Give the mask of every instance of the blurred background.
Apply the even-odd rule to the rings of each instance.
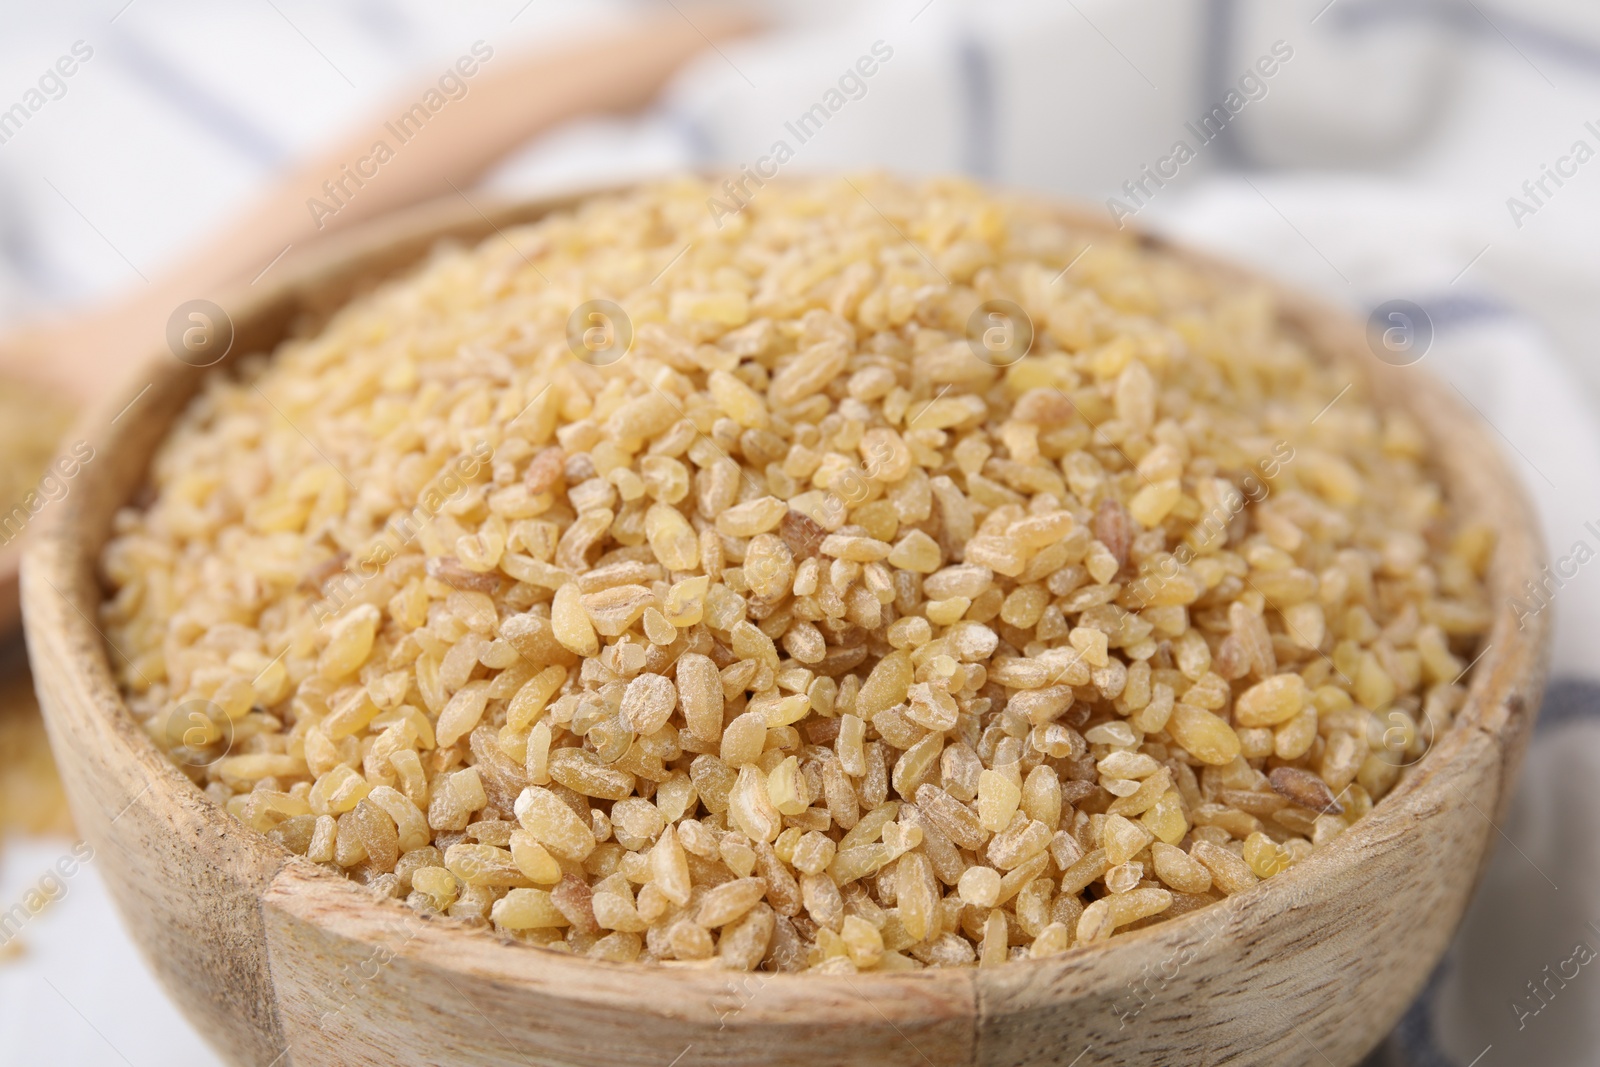
[[[1067,198],[1256,266],[1365,316],[1394,299],[1422,308],[1420,356],[1494,427],[1538,505],[1554,557],[1600,538],[1600,437],[1594,415],[1600,388],[1600,6],[1578,0],[864,0],[706,6],[664,2],[488,0],[446,6],[417,0],[57,0],[0,8],[0,336],[134,299],[175,269],[204,277],[193,255],[227,228],[278,217],[260,207],[293,175],[414,102],[462,55],[477,54],[485,72],[565,53],[644,20],[662,20],[705,44],[629,112],[581,115],[507,144],[503,159],[465,188],[438,181],[436,195],[487,201],[692,169],[737,170],[787,144],[786,172],[885,168],[917,174],[951,173]],[[1555,596],[1554,685],[1493,865],[1454,950],[1374,1064],[1600,1064],[1600,980],[1587,970],[1532,999],[1534,984],[1583,945],[1600,954],[1600,701],[1587,680],[1600,678],[1600,584],[1584,569]],[[123,934],[89,862],[22,932],[0,931],[0,1063],[211,1065],[216,1060],[162,995]],[[73,842],[45,754],[19,648],[0,656],[0,912],[32,891]],[[309,205],[281,252],[315,245],[317,210]],[[741,37],[703,31],[732,8],[754,27]],[[879,59],[873,77],[839,80],[865,54]],[[828,121],[795,126],[821,102]]]

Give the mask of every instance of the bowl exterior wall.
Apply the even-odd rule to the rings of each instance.
[[[151,452],[167,424],[191,395],[198,376],[167,374],[142,398],[147,418],[116,427],[92,415],[80,426],[96,449],[95,461],[84,466],[69,496],[55,504],[54,528],[43,528],[25,560],[21,578],[33,675],[48,734],[76,826],[94,850],[93,860],[135,942],[174,1001],[231,1063],[267,1064],[282,1049],[282,1041],[266,958],[260,898],[282,861],[282,853],[257,834],[240,834],[219,820],[220,813],[174,765],[162,757],[122,705],[107,662],[107,644],[94,623],[101,594],[92,566],[114,511],[140,481]],[[87,544],[79,540],[78,530],[93,531]]]

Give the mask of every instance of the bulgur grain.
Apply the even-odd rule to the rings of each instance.
[[[101,566],[113,594],[101,609],[132,709],[228,811],[310,859],[403,894],[415,906],[604,958],[843,973],[1039,958],[1251,888],[1332,840],[1390,790],[1461,706],[1463,670],[1488,619],[1482,583],[1493,534],[1458,524],[1417,453],[1422,434],[1403,414],[1380,410],[1280,324],[1268,293],[1221,283],[1130,239],[1077,233],[1044,210],[956,182],[773,185],[718,231],[705,225],[692,179],[599,199],[469,249],[452,249],[347,307],[322,330],[213,378],[176,425],[153,467],[151,503],[122,512]],[[627,307],[636,338],[626,358],[595,367],[566,348],[569,309],[603,293]],[[1039,327],[1027,358],[999,367],[970,350],[967,316],[997,296],[1019,303]],[[208,702],[215,727],[181,752],[159,724],[186,702]],[[959,242],[989,265],[942,275],[932,264]]]

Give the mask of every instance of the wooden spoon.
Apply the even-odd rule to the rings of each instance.
[[[515,57],[494,50],[465,81],[467,94],[446,104],[402,144],[392,127],[434,84],[416,87],[335,148],[298,167],[250,209],[163,276],[107,307],[83,311],[0,339],[0,378],[21,379],[62,393],[84,409],[122,383],[129,368],[152,351],[168,347],[168,321],[176,321],[178,332],[207,325],[204,319],[191,319],[183,306],[222,291],[230,283],[250,282],[294,259],[326,233],[454,190],[466,201],[468,187],[509,150],[557,124],[589,113],[630,111],[646,105],[684,62],[708,46],[752,29],[756,24],[751,14],[725,8],[686,10],[638,19],[581,40]],[[18,621],[19,539],[0,549],[0,638],[13,631]],[[358,187],[345,175],[383,140],[394,154]],[[323,183],[342,181],[346,192],[336,202]],[[338,209],[332,214],[310,206],[313,199]],[[3,501],[1,511],[19,502]]]

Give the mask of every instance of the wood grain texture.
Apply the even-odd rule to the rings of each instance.
[[[641,981],[640,966],[608,964],[505,945],[486,931],[464,931],[447,922],[425,920],[396,900],[376,901],[360,887],[297,858],[278,875],[265,898],[267,938],[280,1013],[295,1064],[423,1065],[439,1054],[439,1036],[470,1028],[478,1040],[455,1047],[452,1063],[482,1065],[524,1062],[572,1067],[590,1064],[662,1067],[688,1048],[683,1063],[741,1065],[755,1063],[954,1065],[972,1063],[974,1000],[969,974],[929,971],[868,990],[864,977],[799,980],[795,977],[699,969],[665,968]],[[452,961],[445,981],[437,964],[442,958]],[[412,1006],[396,1013],[396,1002]]]
[[[105,644],[92,622],[101,595],[91,576],[115,508],[132,497],[161,434],[205,374],[156,357],[138,418],[108,421],[132,396],[117,397],[83,430],[106,460],[86,467],[71,495],[45,517],[24,569],[24,606],[38,687],[73,808],[134,936],[190,1019],[236,1064],[602,1064],[963,1065],[1056,1064],[1353,1064],[1391,1028],[1444,952],[1484,864],[1543,690],[1546,617],[1519,630],[1508,597],[1543,564],[1533,512],[1488,435],[1441,384],[1419,370],[1378,366],[1367,351],[1359,322],[1291,293],[1282,293],[1283,320],[1323,354],[1371,381],[1381,402],[1404,405],[1434,438],[1440,473],[1459,507],[1501,531],[1490,575],[1496,619],[1464,708],[1421,765],[1367,817],[1307,861],[1249,891],[1189,915],[1056,957],[994,968],[843,977],[732,974],[700,968],[621,966],[501,943],[491,934],[420,916],[287,853],[223,815],[159,755],[133,722],[112,681]],[[261,349],[327,315],[360,289],[415,262],[442,235],[471,240],[564,205],[561,200],[468,211],[459,203],[430,205],[349,236],[234,306],[241,351]],[[1244,280],[1245,273],[1182,250],[1201,269]],[[1076,227],[1105,231],[1098,214],[1061,212]]]
[[[0,549],[0,637],[14,634],[21,617],[19,575],[22,547],[19,541]]]

